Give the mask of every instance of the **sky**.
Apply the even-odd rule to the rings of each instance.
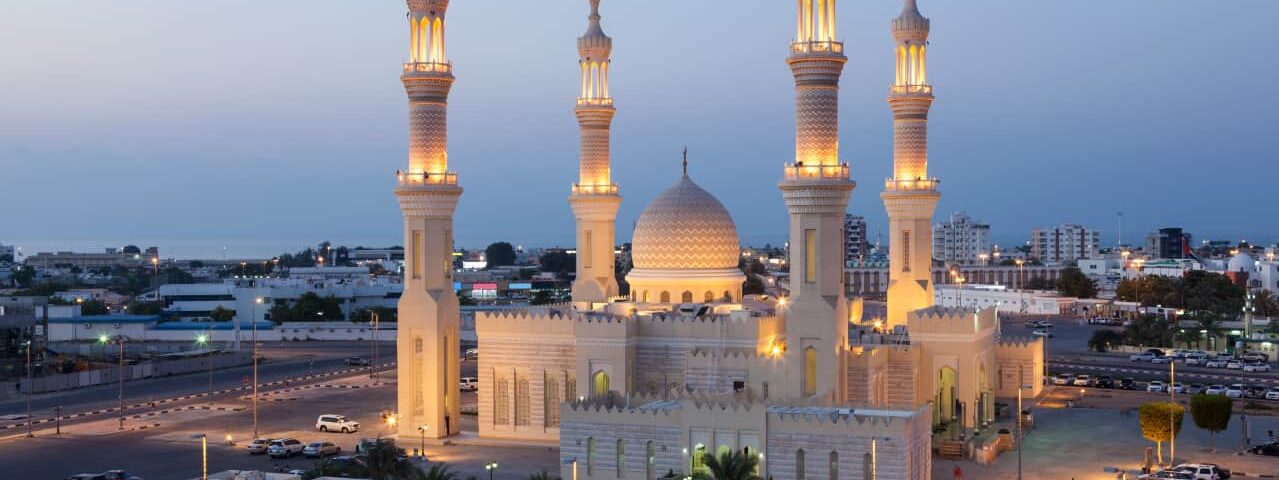
[[[159,245],[166,256],[218,256],[228,244],[233,256],[266,255],[327,240],[352,245],[401,244],[402,220],[392,191],[395,170],[407,166],[407,106],[398,76],[409,45],[405,4],[395,0],[139,0],[100,2],[77,0],[0,0],[0,244],[23,244],[28,252],[125,244]],[[922,12],[933,20],[928,70],[937,98],[930,117],[930,173],[942,180],[937,220],[959,210],[991,225],[994,239],[1005,246],[1025,241],[1034,227],[1077,222],[1102,230],[1105,244],[1116,243],[1119,210],[1127,244],[1160,226],[1183,226],[1198,239],[1273,241],[1279,237],[1273,205],[1279,153],[1278,63],[1270,49],[1279,42],[1279,2],[1272,0],[965,0],[919,0]],[[613,179],[621,188],[618,241],[626,241],[643,206],[679,178],[681,148],[689,148],[690,175],[733,212],[743,244],[783,243],[788,220],[776,185],[793,153],[793,81],[784,60],[795,23],[794,2],[777,0],[603,0],[603,26],[615,43],[610,81],[618,110],[613,130]],[[459,246],[480,247],[497,239],[530,246],[570,245],[573,220],[566,199],[577,169],[577,126],[572,111],[579,77],[575,39],[586,29],[587,0],[453,0],[448,13],[447,46],[457,79],[449,102],[450,164],[465,189],[454,223]],[[848,211],[867,217],[872,238],[887,227],[879,192],[891,169],[891,114],[885,100],[894,62],[889,24],[901,9],[899,0],[843,1],[838,6],[838,31],[849,58],[841,83],[841,154],[858,182]]]

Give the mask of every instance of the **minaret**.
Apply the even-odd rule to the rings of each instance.
[[[459,433],[461,421],[458,396],[459,368],[459,303],[452,286],[452,220],[462,189],[457,183],[456,175],[448,170],[447,139],[447,99],[454,80],[451,64],[446,60],[444,45],[445,14],[449,0],[408,0],[411,44],[410,60],[404,64],[402,78],[409,100],[409,170],[398,172],[396,193],[404,218],[405,265],[403,294],[398,304],[397,360],[398,366],[398,431],[402,438],[416,438],[424,435],[437,438]]]
[[[621,201],[617,186],[610,181],[610,129],[615,110],[608,86],[608,78],[612,41],[603,31],[600,24],[599,6],[600,0],[590,0],[591,10],[588,29],[578,40],[581,72],[581,84],[575,110],[579,125],[579,180],[573,186],[569,200],[576,222],[576,243],[577,247],[576,278],[572,286],[572,297],[575,302],[599,303],[608,301],[619,294],[614,268],[615,226],[616,214]]]
[[[885,190],[881,195],[888,213],[890,236],[889,246],[890,260],[887,322],[889,326],[905,325],[907,312],[931,306],[935,303],[932,279],[932,219],[940,194],[937,190],[938,181],[927,175],[927,116],[933,100],[932,87],[927,83],[925,63],[930,21],[921,15],[914,0],[905,0],[904,10],[891,24],[896,47],[896,74],[888,100],[894,116],[894,176],[886,181]]]
[[[850,180],[848,165],[838,159],[838,92],[840,75],[847,60],[843,53],[843,44],[835,38],[835,0],[799,0],[797,34],[787,60],[796,82],[796,149],[794,163],[786,166],[780,187],[790,216],[790,247],[791,297],[785,308],[786,378],[795,380],[786,385],[786,396],[824,398],[837,403],[843,401],[845,380],[844,356],[847,346],[848,311],[844,282],[843,218],[855,183]]]

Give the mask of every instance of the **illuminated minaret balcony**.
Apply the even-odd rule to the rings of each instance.
[[[892,23],[892,33],[895,45],[896,64],[894,81],[890,88],[888,101],[894,115],[894,169],[892,178],[886,179],[885,190],[936,190],[938,180],[927,176],[927,122],[929,110],[934,99],[932,86],[928,83],[926,64],[930,21],[919,12],[916,0],[905,0],[902,12]]]
[[[838,119],[839,81],[847,59],[843,53],[843,44],[835,39],[835,0],[798,0],[797,28],[795,40],[791,43],[791,52],[787,59],[796,85],[796,121],[794,171],[787,176],[828,178],[833,173],[838,173],[839,169],[806,170],[810,167],[837,167],[842,165],[839,159]]]
[[[456,185],[456,176],[448,171],[447,144],[447,102],[454,79],[451,63],[447,60],[445,46],[445,16],[449,0],[408,0],[410,36],[409,60],[405,62],[401,79],[409,98],[409,120],[410,126],[409,169],[396,175],[401,186],[428,185]]]

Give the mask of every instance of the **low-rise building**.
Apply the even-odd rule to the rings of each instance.
[[[962,213],[953,213],[947,221],[933,225],[933,258],[938,261],[968,265],[985,264],[992,252],[990,225],[977,222],[967,215]],[[894,247],[890,243],[890,249]]]
[[[1075,224],[1065,224],[1046,228],[1037,228],[1032,231],[1031,244],[1031,257],[1037,259],[1046,264],[1068,264],[1083,259],[1096,258],[1100,256],[1100,232]]]

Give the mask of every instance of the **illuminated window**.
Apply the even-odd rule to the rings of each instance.
[[[902,232],[902,272],[910,272],[911,270],[910,263],[911,265],[911,232],[907,230]]]
[[[691,471],[695,474],[700,474],[708,473],[709,471],[705,464],[705,457],[707,453],[707,447],[703,444],[698,444],[694,447],[691,459]]]
[[[411,275],[413,279],[420,279],[422,275],[422,267],[421,267],[423,259],[422,244],[422,232],[419,230],[412,230]]]
[[[804,279],[805,283],[815,283],[817,274],[816,269],[816,256],[815,252],[816,246],[816,229],[806,229],[804,232]]]
[[[709,302],[714,302],[714,294],[710,291],[706,291],[704,294],[704,302],[710,303]]]
[[[663,291],[660,296],[660,303],[670,303],[670,296],[669,292]]]
[[[587,229],[584,233],[584,246],[582,254],[578,256],[582,258],[584,268],[592,268],[592,262],[593,252],[592,231]]]
[[[645,480],[653,480],[655,471],[655,448],[653,440],[646,442],[646,465],[645,467],[646,471]]]
[[[598,397],[604,396],[608,394],[610,386],[609,383],[609,377],[607,373],[601,370],[596,372],[593,376],[593,386],[592,395]]]
[[[804,396],[812,396],[816,394],[817,372],[817,368],[816,364],[817,358],[817,352],[815,348],[810,346],[804,349],[804,380],[803,391]]]

